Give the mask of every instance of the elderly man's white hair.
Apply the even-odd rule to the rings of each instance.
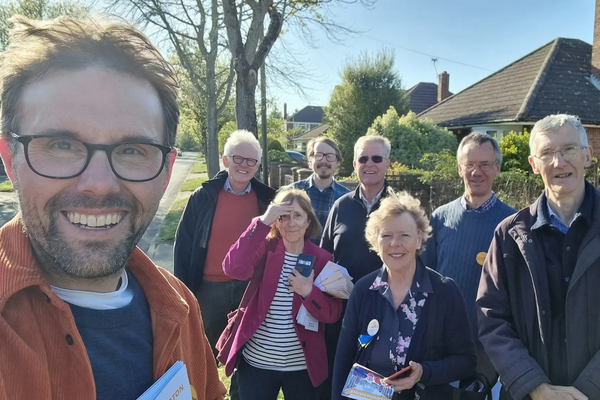
[[[536,150],[534,144],[535,137],[540,133],[555,133],[562,127],[568,124],[576,130],[578,130],[581,146],[588,147],[588,140],[586,131],[577,116],[566,114],[554,114],[546,117],[536,123],[531,131],[529,143],[530,151],[530,155],[535,155]]]
[[[390,140],[382,136],[376,135],[366,135],[359,138],[355,144],[354,149],[354,160],[358,160],[358,155],[362,149],[368,145],[377,143],[382,145],[384,148],[384,157],[389,158],[391,150],[391,145]]]
[[[235,155],[232,152],[237,145],[246,143],[252,145],[256,150],[257,154],[256,158],[260,163],[262,154],[262,149],[259,142],[255,136],[250,132],[246,130],[235,130],[229,137],[226,142],[224,146],[224,154],[222,155],[229,156]]]

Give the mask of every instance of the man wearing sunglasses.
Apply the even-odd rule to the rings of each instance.
[[[179,359],[186,364],[191,390],[197,399],[221,399],[225,392],[204,334],[198,303],[190,291],[167,271],[156,267],[136,246],[154,216],[169,181],[176,154],[174,147],[179,115],[175,72],[143,34],[127,24],[66,17],[50,21],[36,21],[14,16],[9,46],[3,53],[0,76],[1,132],[0,153],[19,200],[20,214],[0,230],[0,399],[134,399],[141,395]]]
[[[549,116],[537,122],[531,131],[529,162],[535,174],[541,175],[545,190],[534,203],[501,222],[497,228],[484,265],[478,292],[477,305],[479,309],[479,337],[498,373],[503,384],[501,399],[557,400],[562,399],[600,399],[600,291],[597,286],[600,281],[600,191],[585,180],[585,168],[592,164],[592,152],[585,129],[578,118],[571,115],[560,114]]]
[[[275,191],[257,180],[254,176],[258,170],[262,153],[260,143],[250,131],[239,130],[232,133],[225,144],[222,160],[226,170],[220,172],[212,179],[203,183],[191,196],[180,221],[175,238],[174,255],[174,267],[175,275],[184,282],[197,297],[201,308],[206,334],[216,357],[215,345],[227,324],[227,314],[237,308],[247,285],[246,281],[233,280],[223,273],[222,263],[231,245],[235,243],[251,222],[253,218],[263,214],[274,197]]]
[[[311,200],[312,206],[322,226],[325,226],[329,213],[335,201],[342,196],[351,190],[335,182],[334,175],[341,160],[341,153],[337,144],[333,139],[322,136],[309,140],[307,147],[307,151],[310,168],[313,170],[313,174],[306,179],[295,182],[290,186],[306,191]],[[310,239],[318,245],[321,240],[321,236]]]
[[[477,312],[475,302],[483,264],[497,225],[508,216],[515,213],[514,209],[501,201],[492,190],[493,181],[500,174],[502,156],[499,145],[493,137],[481,132],[472,132],[461,140],[457,152],[458,172],[464,183],[464,194],[451,202],[436,209],[431,216],[432,235],[426,244],[422,259],[427,266],[455,280],[465,299],[475,338],[477,338]],[[493,385],[498,377],[481,344],[476,340],[478,353],[478,372],[483,373]]]
[[[354,171],[359,181],[357,189],[342,196],[333,205],[324,228],[321,244],[322,248],[333,254],[335,262],[345,267],[355,282],[364,276],[377,269],[381,268],[381,260],[377,254],[370,249],[365,237],[366,220],[371,212],[378,208],[381,198],[387,196],[387,183],[385,178],[390,164],[389,158],[391,147],[389,140],[383,137],[374,135],[368,135],[359,138],[354,147]],[[341,326],[341,319],[335,324],[327,325],[325,333],[330,371],[329,377],[332,376],[334,358]],[[320,400],[331,398],[331,378],[322,385],[320,392]]]

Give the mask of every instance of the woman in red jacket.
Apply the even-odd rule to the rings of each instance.
[[[333,323],[339,318],[342,310],[341,300],[329,297],[313,284],[314,278],[332,258],[331,254],[315,245],[309,239],[320,234],[321,226],[311,206],[310,200],[304,191],[289,189],[279,193],[264,215],[254,220],[229,251],[223,262],[224,273],[235,279],[246,280],[251,278],[256,268],[264,266],[264,274],[258,290],[248,304],[225,365],[226,374],[230,375],[237,364],[237,379],[241,400],[275,400],[281,388],[287,400],[303,400],[316,398],[316,389],[327,377],[327,359],[324,337],[324,323]],[[313,271],[305,278],[295,268],[299,254],[315,255]],[[297,323],[296,319],[302,305],[315,320],[313,330]]]

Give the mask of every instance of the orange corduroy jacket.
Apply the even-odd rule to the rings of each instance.
[[[0,229],[0,399],[28,399],[45,400],[96,399],[95,383],[90,362],[83,342],[79,334],[69,306],[53,293],[42,275],[22,226],[17,217]],[[128,267],[144,291],[150,308],[154,343],[153,356],[154,380],[158,379],[175,361],[182,360],[186,365],[194,399],[201,400],[220,400],[226,391],[219,378],[215,362],[204,333],[199,307],[195,298],[183,284],[164,269],[159,268],[137,247],[129,260]]]

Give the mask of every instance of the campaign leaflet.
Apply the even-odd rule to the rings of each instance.
[[[342,392],[342,396],[353,399],[360,400],[388,400],[392,399],[394,392],[394,387],[384,382],[385,377],[359,364],[355,363],[350,372]]]

